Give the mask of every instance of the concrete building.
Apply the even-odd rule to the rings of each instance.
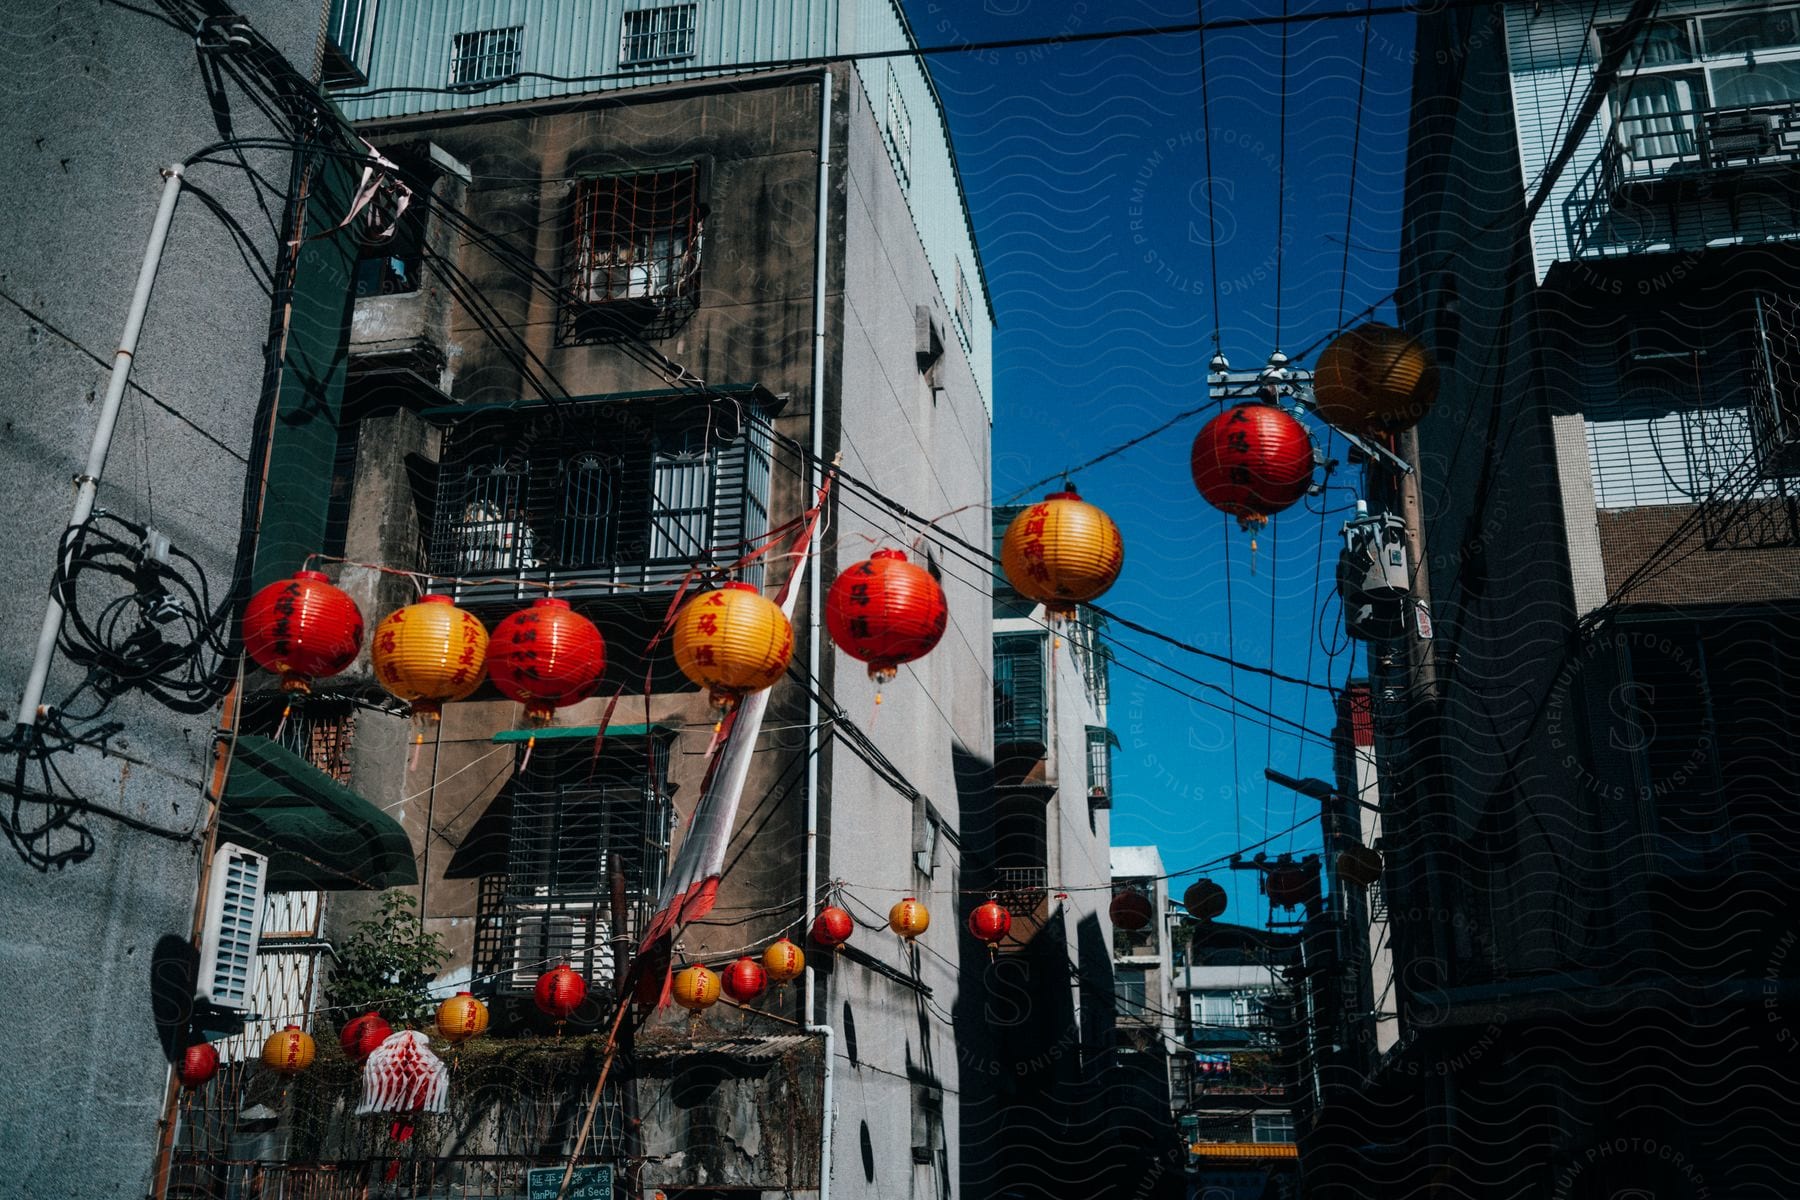
[[[989,470],[991,312],[941,108],[920,63],[902,56],[799,70],[747,70],[747,64],[911,46],[898,5],[489,4],[388,1],[346,7],[334,96],[413,194],[394,237],[362,254],[336,441],[288,479],[328,502],[316,527],[286,544],[289,571],[316,554],[372,621],[415,598],[410,576],[493,624],[552,589],[603,630],[609,662],[599,691],[533,735],[491,684],[448,710],[423,740],[378,689],[365,659],[300,704],[256,707],[259,735],[335,746],[345,788],[403,826],[425,932],[445,944],[435,992],[470,989],[491,1005],[494,1032],[461,1053],[506,1085],[452,1084],[451,1112],[413,1138],[406,1178],[468,1196],[518,1193],[571,1156],[646,1194],[795,1195],[822,1191],[950,1196],[969,1174],[960,1105],[971,1066],[994,1061],[990,1030],[961,1018],[988,962],[963,929],[989,868],[969,838],[993,797],[990,572],[953,548],[983,541]],[[771,992],[758,1013],[721,1004],[693,1023],[677,1010],[644,1021],[600,1097],[589,1142],[576,1139],[624,965],[694,818],[716,717],[657,638],[674,598],[731,575],[773,595],[795,570],[794,539],[826,465],[840,463],[816,576],[798,578],[795,666],[773,692],[714,910],[680,934],[675,960],[723,966],[785,934],[797,941],[828,898],[864,926],[836,954],[806,942],[813,979]],[[819,633],[815,586],[881,546],[905,549],[942,582],[950,613],[941,647],[881,687]],[[248,1167],[235,1139],[199,1132],[183,1145],[190,1179],[319,1181],[378,1173],[394,1146],[342,1107],[350,1084],[337,1064],[291,1096],[281,1136]],[[573,964],[593,990],[564,1028],[534,1008],[535,979],[558,961]],[[374,896],[327,895],[322,936],[338,944],[376,912]],[[914,943],[882,930],[890,906],[906,895],[926,902],[934,920]],[[343,1009],[329,984],[312,1001],[323,1060]],[[254,1078],[224,1109],[266,1099]]]
[[[1188,922],[1177,927],[1174,980],[1178,1035],[1183,1063],[1173,1099],[1181,1132],[1191,1155],[1193,1195],[1221,1197],[1297,1195],[1293,1099],[1296,1064],[1285,1034],[1294,1023],[1294,989],[1287,975],[1295,957],[1295,937],[1226,923]]]
[[[1793,885],[1781,865],[1800,827],[1791,797],[1800,769],[1787,734],[1800,563],[1792,479],[1796,153],[1800,8],[1779,4],[1544,6],[1516,3],[1421,18],[1399,302],[1403,322],[1432,348],[1444,373],[1443,395],[1417,433],[1418,508],[1426,517],[1414,593],[1430,605],[1429,633],[1371,646],[1372,740],[1378,761],[1400,1040],[1357,1097],[1321,1123],[1317,1146],[1354,1190],[1427,1177],[1469,1195],[1779,1195],[1792,1177],[1794,1059],[1779,1044],[1794,1020]],[[1370,495],[1397,504],[1406,489],[1372,469]]]
[[[0,978],[19,1052],[0,1064],[0,1105],[11,1151],[3,1190],[17,1197],[146,1195],[152,1188],[161,1125],[173,1102],[171,1063],[194,1033],[196,883],[208,851],[218,709],[236,667],[223,644],[249,574],[246,478],[265,446],[270,414],[316,379],[315,367],[270,315],[270,266],[301,323],[331,309],[330,238],[283,262],[298,169],[344,147],[323,119],[300,156],[284,146],[298,130],[262,110],[273,91],[299,96],[317,76],[325,11],[321,3],[183,4],[180,19],[75,0],[16,7],[8,14],[13,60],[0,87],[0,141],[15,184],[0,203],[0,469],[11,551],[0,566],[8,601],[0,615],[0,718],[6,730],[5,862],[0,868]],[[40,721],[21,705],[77,481],[97,477],[96,510],[73,549],[61,646],[50,660]],[[103,471],[85,464],[163,195],[175,202]],[[261,139],[242,153],[201,154],[226,138]],[[168,194],[167,167],[186,163],[184,190]],[[340,315],[349,298],[340,275],[335,288]]]

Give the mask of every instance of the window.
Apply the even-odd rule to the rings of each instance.
[[[1654,173],[1682,163],[1721,166],[1795,157],[1800,141],[1800,6],[1793,5],[1757,11],[1651,21],[1625,53],[1623,82],[1612,97],[1616,139],[1633,173]],[[1602,52],[1616,50],[1625,30],[1619,25],[1599,31]]]
[[[1111,730],[1101,727],[1089,726],[1087,730],[1087,775],[1089,795],[1096,803],[1110,806],[1112,783],[1110,751],[1118,742]]]
[[[997,636],[994,653],[995,734],[997,743],[1042,742],[1045,736],[1045,697],[1044,636],[1037,634]]]
[[[1118,1008],[1121,1015],[1145,1015],[1147,1008],[1147,972],[1139,969],[1124,968],[1115,971],[1115,992],[1118,998]]]
[[[700,172],[697,163],[668,169],[582,180],[575,187],[568,276],[568,296],[563,333],[566,342],[609,340],[631,333],[667,334],[691,312],[697,297],[703,211],[699,198]]]
[[[508,785],[507,863],[505,874],[485,885],[480,901],[477,976],[491,976],[496,992],[529,993],[546,964],[564,960],[598,986],[614,977],[614,938],[634,938],[651,912],[661,886],[673,812],[667,796],[667,742],[654,735],[650,738],[609,740],[607,754],[596,762],[589,741],[567,748],[538,745],[526,773]],[[610,888],[615,871],[624,878],[629,928],[614,930]]]
[[[972,336],[971,332],[973,321],[973,300],[969,285],[959,259],[955,265],[955,298],[954,319],[965,351],[970,350]]]
[[[495,581],[555,578],[575,599],[584,595],[578,576],[592,588],[585,595],[609,594],[616,587],[674,584],[691,565],[732,563],[741,555],[740,543],[763,535],[768,523],[770,437],[746,406],[696,404],[689,396],[637,402],[596,402],[523,412],[499,411],[472,415],[447,429],[432,496],[420,506],[431,511],[427,569],[448,588],[469,599],[522,599],[518,586]]]
[[[883,126],[884,136],[899,182],[903,188],[909,188],[910,182],[911,122],[895,69],[890,65],[887,73],[886,112]]]
[[[695,52],[697,4],[681,4],[627,12],[623,14],[620,59],[621,66],[637,66],[692,58]]]
[[[366,84],[368,77],[362,61],[369,31],[373,28],[377,0],[331,0],[327,16],[323,82],[328,86],[354,86]]]
[[[472,84],[504,79],[519,73],[523,30],[523,25],[459,34],[454,37],[450,81],[452,85]]]
[[[1292,1142],[1294,1138],[1293,1118],[1291,1114],[1253,1114],[1252,1119],[1252,1141],[1260,1143],[1279,1143]]]
[[[923,875],[929,877],[934,873],[939,842],[946,833],[941,815],[926,801],[921,799],[915,803],[914,816],[914,866]]]
[[[358,256],[354,284],[357,299],[416,292],[420,287],[427,215],[431,205],[418,194],[397,217],[393,214],[403,186],[418,192],[428,192],[430,185],[415,159],[390,151],[401,169],[393,185],[380,187],[358,224]]]

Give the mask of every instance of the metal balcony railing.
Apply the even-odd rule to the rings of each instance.
[[[1604,148],[1578,179],[1564,209],[1570,255],[1578,259],[1628,251],[1641,229],[1637,216],[1621,216],[1619,209],[1661,196],[1667,190],[1689,183],[1702,194],[1723,172],[1800,165],[1800,100],[1783,103],[1729,108],[1705,108],[1620,116]],[[1787,232],[1800,235],[1800,221],[1792,221]]]

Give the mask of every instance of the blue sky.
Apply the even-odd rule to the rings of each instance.
[[[1260,367],[1277,346],[1293,356],[1337,327],[1341,305],[1351,316],[1394,289],[1411,65],[1412,17],[1388,17],[1372,24],[1358,145],[1358,94],[1365,33],[1360,18],[1289,28],[1285,139],[1282,134],[1282,30],[1263,28],[1208,34],[1205,112],[1196,34],[935,57],[929,61],[950,121],[997,312],[994,471],[998,498],[1137,435],[1204,400],[1216,294],[1222,348],[1236,369]],[[1332,590],[1337,536],[1361,473],[1342,467],[1324,495],[1277,517],[1255,542],[1195,493],[1186,463],[1197,419],[1075,477],[1080,492],[1115,516],[1127,542],[1126,570],[1104,603],[1126,616],[1205,648],[1297,676],[1341,684],[1353,667]],[[1329,748],[1247,710],[1238,716],[1182,697],[1131,672],[1136,669],[1223,704],[1220,693],[1168,675],[1171,667],[1327,736],[1333,722],[1327,695],[1250,676],[1122,632],[1110,720],[1122,743],[1115,765],[1114,843],[1155,842],[1172,871],[1215,858],[1317,814],[1317,806],[1264,783],[1262,768],[1329,778]],[[1195,6],[1144,0],[904,0],[923,45],[1067,34],[1194,21]],[[1229,919],[1260,924],[1268,915],[1248,872],[1216,871],[1233,896]],[[1207,2],[1207,19],[1279,13],[1276,3]],[[1317,850],[1317,820],[1270,849]],[[1354,151],[1357,164],[1347,266],[1344,249]],[[1346,445],[1315,425],[1331,457],[1344,459]],[[1206,153],[1211,136],[1214,223],[1208,216]],[[1327,10],[1318,0],[1292,0],[1293,12]]]

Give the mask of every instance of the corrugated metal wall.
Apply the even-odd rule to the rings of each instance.
[[[678,65],[688,70],[620,69],[623,14],[660,6],[630,0],[380,0],[366,64],[369,86],[335,96],[346,114],[358,121],[554,98],[698,77],[695,66],[716,67],[719,75],[744,65],[906,48],[915,44],[897,0],[696,0],[695,54]],[[955,312],[958,267],[974,295],[967,341],[972,370],[991,417],[991,309],[941,105],[920,59],[897,58],[856,63],[856,71],[875,114],[885,113],[890,70],[911,117],[912,144],[906,192],[916,228],[948,311]],[[518,71],[529,78],[476,91],[448,92],[457,34],[523,26]]]

